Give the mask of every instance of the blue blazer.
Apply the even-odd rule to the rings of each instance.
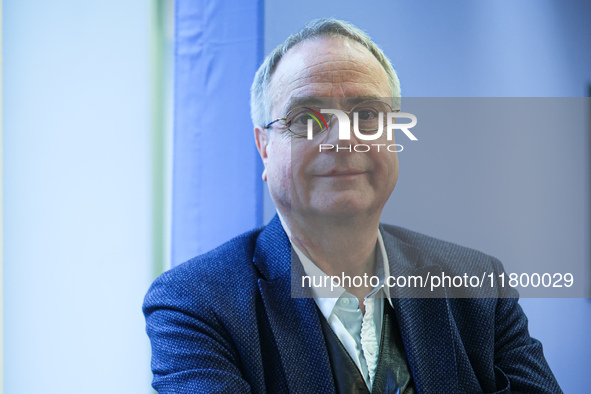
[[[333,393],[335,387],[318,313],[313,298],[291,298],[291,244],[277,216],[266,227],[246,233],[161,275],[151,286],[145,298],[143,309],[152,346],[153,387],[160,393]],[[541,343],[529,336],[526,317],[515,298],[396,298],[392,301],[417,393],[503,393],[516,392],[539,393],[561,393],[560,389],[544,358]],[[490,272],[502,270],[499,261],[482,253],[393,226],[382,225],[381,229],[392,275],[404,273],[408,268],[417,271],[435,270],[454,271],[452,264],[462,263]]]

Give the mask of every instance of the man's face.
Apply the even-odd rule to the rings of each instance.
[[[285,216],[297,215],[318,217],[380,214],[396,183],[398,172],[398,159],[396,153],[388,152],[383,146],[379,153],[375,147],[367,153],[330,150],[319,151],[319,143],[346,146],[360,144],[394,144],[394,140],[386,142],[386,132],[379,140],[371,141],[358,140],[352,131],[350,140],[338,141],[338,122],[334,119],[328,131],[310,141],[305,138],[294,138],[279,123],[269,129],[255,128],[257,144],[265,166],[263,177],[268,183],[270,194],[280,212]],[[344,38],[319,37],[297,44],[279,61],[271,80],[270,90],[272,101],[271,113],[273,119],[282,118],[295,106],[301,106],[303,101],[320,97],[329,98],[332,108],[348,111],[355,105],[349,98],[382,98],[390,96],[387,74],[375,57],[364,47],[358,43]]]

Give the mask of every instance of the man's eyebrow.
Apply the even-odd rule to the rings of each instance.
[[[304,106],[326,106],[329,101],[342,100],[349,105],[354,105],[369,100],[382,98],[380,96],[374,95],[366,95],[368,96],[348,97],[343,98],[313,97],[294,97],[289,100],[286,105],[285,110],[289,110],[297,107]]]
[[[327,101],[324,99],[313,97],[293,97],[288,101],[286,105],[285,110],[290,110],[290,109],[302,106],[318,106]]]

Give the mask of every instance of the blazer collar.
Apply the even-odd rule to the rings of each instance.
[[[391,293],[393,306],[415,385],[419,392],[461,392],[458,374],[458,359],[455,348],[455,327],[444,288],[437,289],[430,297],[425,298],[425,291],[408,288],[394,288]],[[419,275],[426,277],[428,273],[434,275],[442,271],[441,265],[428,254],[400,240],[382,227],[382,234],[389,263],[391,276],[410,275]],[[419,294],[422,298],[411,298]]]
[[[258,236],[254,253],[253,262],[265,279],[271,281],[289,273],[291,264],[291,243],[281,224],[280,220],[277,213]]]
[[[292,298],[291,286],[292,276],[303,275],[303,270],[294,251],[292,268],[292,251],[291,244],[283,228],[277,214],[258,237],[253,260],[262,275],[258,282],[267,317],[278,349],[289,392],[318,393],[335,392],[332,372],[324,338],[321,328],[318,311],[313,298]]]
[[[291,269],[292,255],[291,243],[276,215],[260,234],[257,240],[253,261],[263,277],[259,281],[259,287],[267,315],[279,352],[290,392],[334,392],[334,382],[316,305],[312,298],[292,298],[291,280],[294,276],[303,275],[303,270],[294,252],[294,269]],[[412,298],[412,289],[393,289],[392,301],[414,382],[419,392],[461,392],[458,379],[457,360],[454,336],[455,330],[444,288],[430,298]],[[392,276],[434,274],[441,271],[441,266],[428,254],[402,241],[382,227],[382,234]]]

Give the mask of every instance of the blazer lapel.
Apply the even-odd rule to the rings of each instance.
[[[275,339],[290,392],[320,393],[335,392],[334,381],[316,307],[313,298],[292,298],[291,277],[300,275],[301,267],[295,263],[293,271],[291,265],[292,255],[290,242],[276,216],[259,235],[255,252],[254,263],[262,274],[259,286],[268,320]],[[419,393],[443,392],[461,392],[458,376],[453,327],[445,290],[441,289],[430,298],[415,298],[409,289],[393,288],[392,301],[414,382]],[[401,241],[382,228],[382,233],[390,268],[390,276],[436,274],[441,271],[441,266],[412,246]]]
[[[451,320],[451,314],[446,296],[445,289],[441,288],[429,298],[411,298],[419,295],[416,289],[408,288],[392,288],[391,299],[416,388],[419,393],[444,392],[460,392],[454,338],[454,327]],[[413,275],[419,275],[426,277],[428,272],[432,275],[441,272],[441,267],[414,247],[401,241],[382,228],[381,230],[390,268],[390,275],[397,277],[403,275],[407,277]],[[421,296],[425,296],[424,291]]]
[[[313,298],[292,298],[291,289],[292,270],[291,265],[291,245],[276,215],[258,238],[255,253],[254,262],[264,277],[259,280],[259,286],[268,320],[279,352],[282,365],[290,392],[315,393],[335,392],[330,364],[316,306]],[[297,264],[293,269],[300,270]]]

